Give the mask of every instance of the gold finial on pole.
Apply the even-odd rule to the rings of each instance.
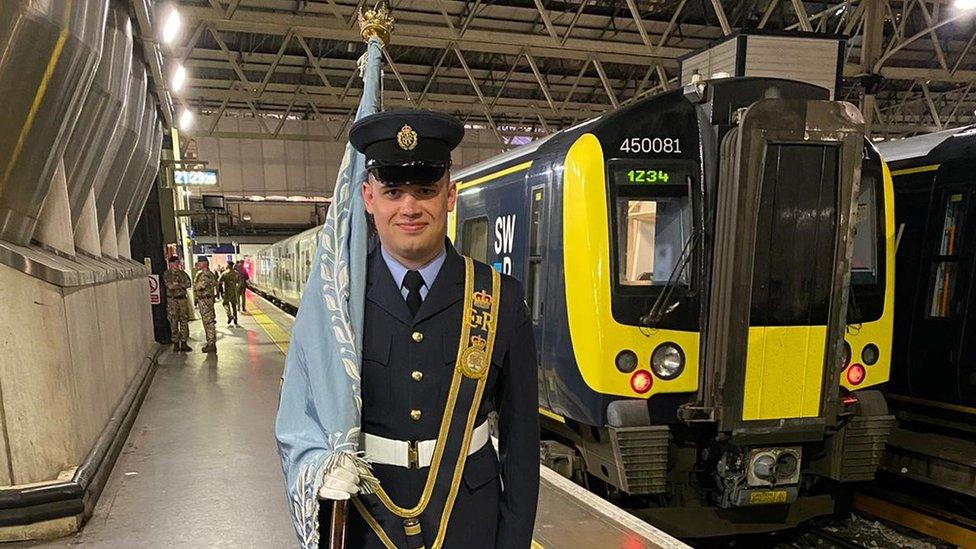
[[[395,21],[387,7],[385,0],[380,0],[373,9],[360,10],[358,16],[358,20],[361,31],[361,35],[364,41],[368,41],[372,36],[377,36],[381,41],[385,45],[389,43],[390,35],[394,28]]]

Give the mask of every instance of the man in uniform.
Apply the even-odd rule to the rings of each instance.
[[[238,304],[242,280],[238,272],[232,268],[228,268],[220,275],[219,280],[218,295],[222,296],[223,303],[227,316],[228,327],[232,324],[239,327],[238,320]]]
[[[383,548],[388,540],[398,548],[437,547],[476,549],[530,547],[538,495],[539,441],[536,358],[532,327],[521,285],[513,278],[492,272],[489,266],[472,261],[470,268],[446,238],[447,216],[455,207],[457,187],[450,179],[450,154],[463,138],[463,125],[452,116],[426,111],[388,111],[365,117],[350,127],[350,143],[365,156],[368,179],[360,188],[367,212],[371,214],[379,242],[367,259],[366,301],[363,321],[361,447],[383,492],[373,495],[357,495],[350,509],[346,538],[348,547]],[[361,481],[359,471],[348,463],[325,474],[319,499],[342,500],[358,494]],[[484,383],[475,375],[455,378],[473,347],[458,348],[469,325],[494,329],[488,340],[472,334],[471,341],[482,351]],[[488,413],[498,413],[498,454],[489,439]],[[473,271],[476,288],[493,288],[493,295],[466,292]],[[481,396],[458,397],[471,383],[483,388]],[[321,505],[319,525],[329,528],[329,505]],[[402,512],[416,505],[425,507],[417,518],[406,517]],[[440,438],[446,441],[441,463],[434,448]],[[441,424],[446,412],[450,415],[448,432]],[[329,539],[328,532],[322,532],[320,544]],[[466,453],[461,442],[470,436]]]
[[[187,343],[189,333],[188,324],[190,314],[187,291],[191,284],[190,276],[183,270],[180,258],[175,255],[168,259],[168,268],[162,275],[163,282],[166,289],[167,307],[167,317],[171,327],[171,336],[174,352],[187,352],[191,350]]]
[[[205,353],[216,353],[216,321],[214,307],[218,282],[216,275],[209,268],[209,260],[205,257],[199,257],[196,266],[198,271],[195,277],[193,287],[195,300],[201,315],[207,343],[201,350]]]

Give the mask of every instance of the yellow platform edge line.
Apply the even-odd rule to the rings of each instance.
[[[281,328],[279,324],[261,310],[253,300],[249,302],[253,308],[249,311],[251,315],[267,334],[272,341],[276,344],[283,354],[287,354],[287,348],[290,338],[285,330]],[[543,545],[532,539],[531,549],[546,549]],[[556,418],[562,419],[561,416],[545,411]],[[539,408],[540,412],[544,410]]]
[[[281,328],[279,324],[272,319],[257,306],[256,301],[250,301],[251,306],[250,315],[266,333],[271,341],[276,345],[283,354],[287,355],[288,348],[290,341],[290,336],[288,332]]]
[[[854,507],[867,513],[882,519],[891,521],[927,535],[961,547],[976,547],[976,531],[971,530],[907,508],[869,496],[858,493],[854,498]]]

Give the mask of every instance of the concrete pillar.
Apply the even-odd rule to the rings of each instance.
[[[119,257],[131,259],[130,238],[130,233],[127,219],[123,218],[121,226],[117,233],[117,252]]]
[[[75,244],[77,248],[95,256],[101,256],[101,246],[96,217],[94,188],[90,189],[80,213],[80,214],[75,230]]]
[[[114,223],[114,207],[110,207],[105,223],[99,228],[101,245],[102,255],[113,258],[118,258],[118,249],[117,234]]]
[[[69,255],[75,255],[74,234],[71,225],[70,209],[63,160],[59,160],[53,176],[52,181],[39,215],[33,238],[43,244]]]

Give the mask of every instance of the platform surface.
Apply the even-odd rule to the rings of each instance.
[[[176,354],[166,350],[128,439],[90,521],[78,535],[50,542],[4,544],[4,548],[23,547],[166,548],[298,548],[287,511],[283,479],[273,437],[273,425],[282,370],[293,318],[255,294],[248,301],[248,313],[240,315],[240,328],[227,327],[222,309],[218,310],[218,356],[201,354],[203,334],[200,321],[191,322],[191,353]],[[676,540],[543,467],[534,549],[687,547]]]

